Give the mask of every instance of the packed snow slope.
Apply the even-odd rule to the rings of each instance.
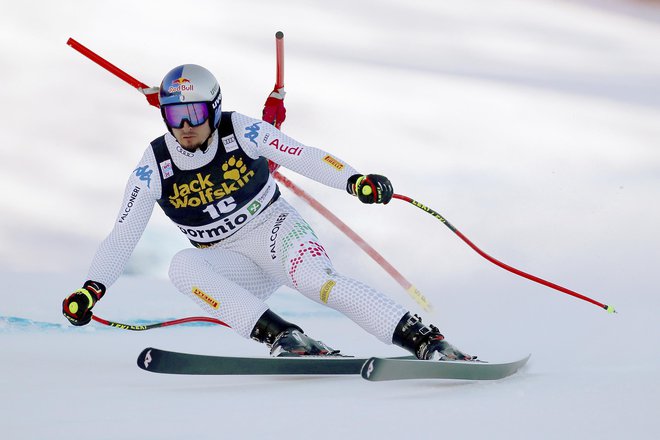
[[[429,2],[420,0],[364,1],[116,1],[3,2],[0,17],[1,101],[0,186],[4,191],[0,224],[1,301],[0,313],[0,435],[3,439],[138,438],[178,439],[259,438],[403,438],[589,439],[654,438],[660,401],[658,335],[660,236],[660,7],[654,1],[493,1]],[[127,178],[150,141],[165,132],[159,115],[137,92],[65,45],[71,36],[150,85],[157,85],[166,71],[181,63],[199,63],[214,71],[223,86],[223,108],[257,116],[274,82],[274,33],[285,32],[287,109],[286,133],[305,143],[327,149],[364,172],[388,175],[397,191],[436,209],[479,246],[502,261],[617,307],[617,315],[503,271],[481,258],[436,219],[399,200],[384,206],[362,206],[356,199],[284,170],[285,174],[348,223],[431,300],[435,312],[422,314],[456,345],[489,361],[509,360],[532,352],[530,363],[519,375],[498,382],[420,381],[372,384],[355,377],[171,377],[145,373],[134,364],[139,351],[148,346],[198,353],[265,356],[265,348],[218,326],[194,326],[132,332],[93,325],[73,329],[60,314],[62,299],[82,283],[95,248],[112,226]],[[187,243],[160,212],[156,212],[124,275],[95,309],[99,316],[119,321],[160,320],[202,313],[165,280],[169,258]],[[272,308],[330,345],[357,356],[403,354],[398,348],[383,345],[342,316],[284,289],[271,299]],[[372,284],[417,313],[422,312],[400,287],[355,245],[289,191],[282,190],[320,235],[338,270]]]

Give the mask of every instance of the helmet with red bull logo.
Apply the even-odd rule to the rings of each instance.
[[[205,68],[201,66],[193,64],[186,64],[176,67],[166,74],[160,86],[159,95],[159,101],[161,109],[161,113],[169,130],[172,130],[165,117],[165,107],[169,105],[178,104],[207,103],[209,119],[212,121],[212,129],[217,128],[221,117],[221,108],[222,96],[219,84],[217,80],[212,73]]]

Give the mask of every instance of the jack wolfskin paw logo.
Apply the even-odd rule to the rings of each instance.
[[[245,174],[247,170],[247,166],[243,162],[241,158],[237,160],[233,155],[229,160],[222,165],[223,175],[224,179],[237,181],[240,180],[241,176]]]

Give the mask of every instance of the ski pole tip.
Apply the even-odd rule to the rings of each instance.
[[[606,305],[605,309],[608,313],[613,314],[617,313],[613,306]]]
[[[283,32],[281,31],[277,31],[275,35],[277,39],[282,39],[284,36]]]

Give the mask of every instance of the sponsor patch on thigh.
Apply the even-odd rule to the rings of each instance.
[[[327,304],[328,302],[331,291],[336,284],[336,281],[332,280],[329,280],[325,283],[324,283],[320,290],[320,298],[322,302]]]

